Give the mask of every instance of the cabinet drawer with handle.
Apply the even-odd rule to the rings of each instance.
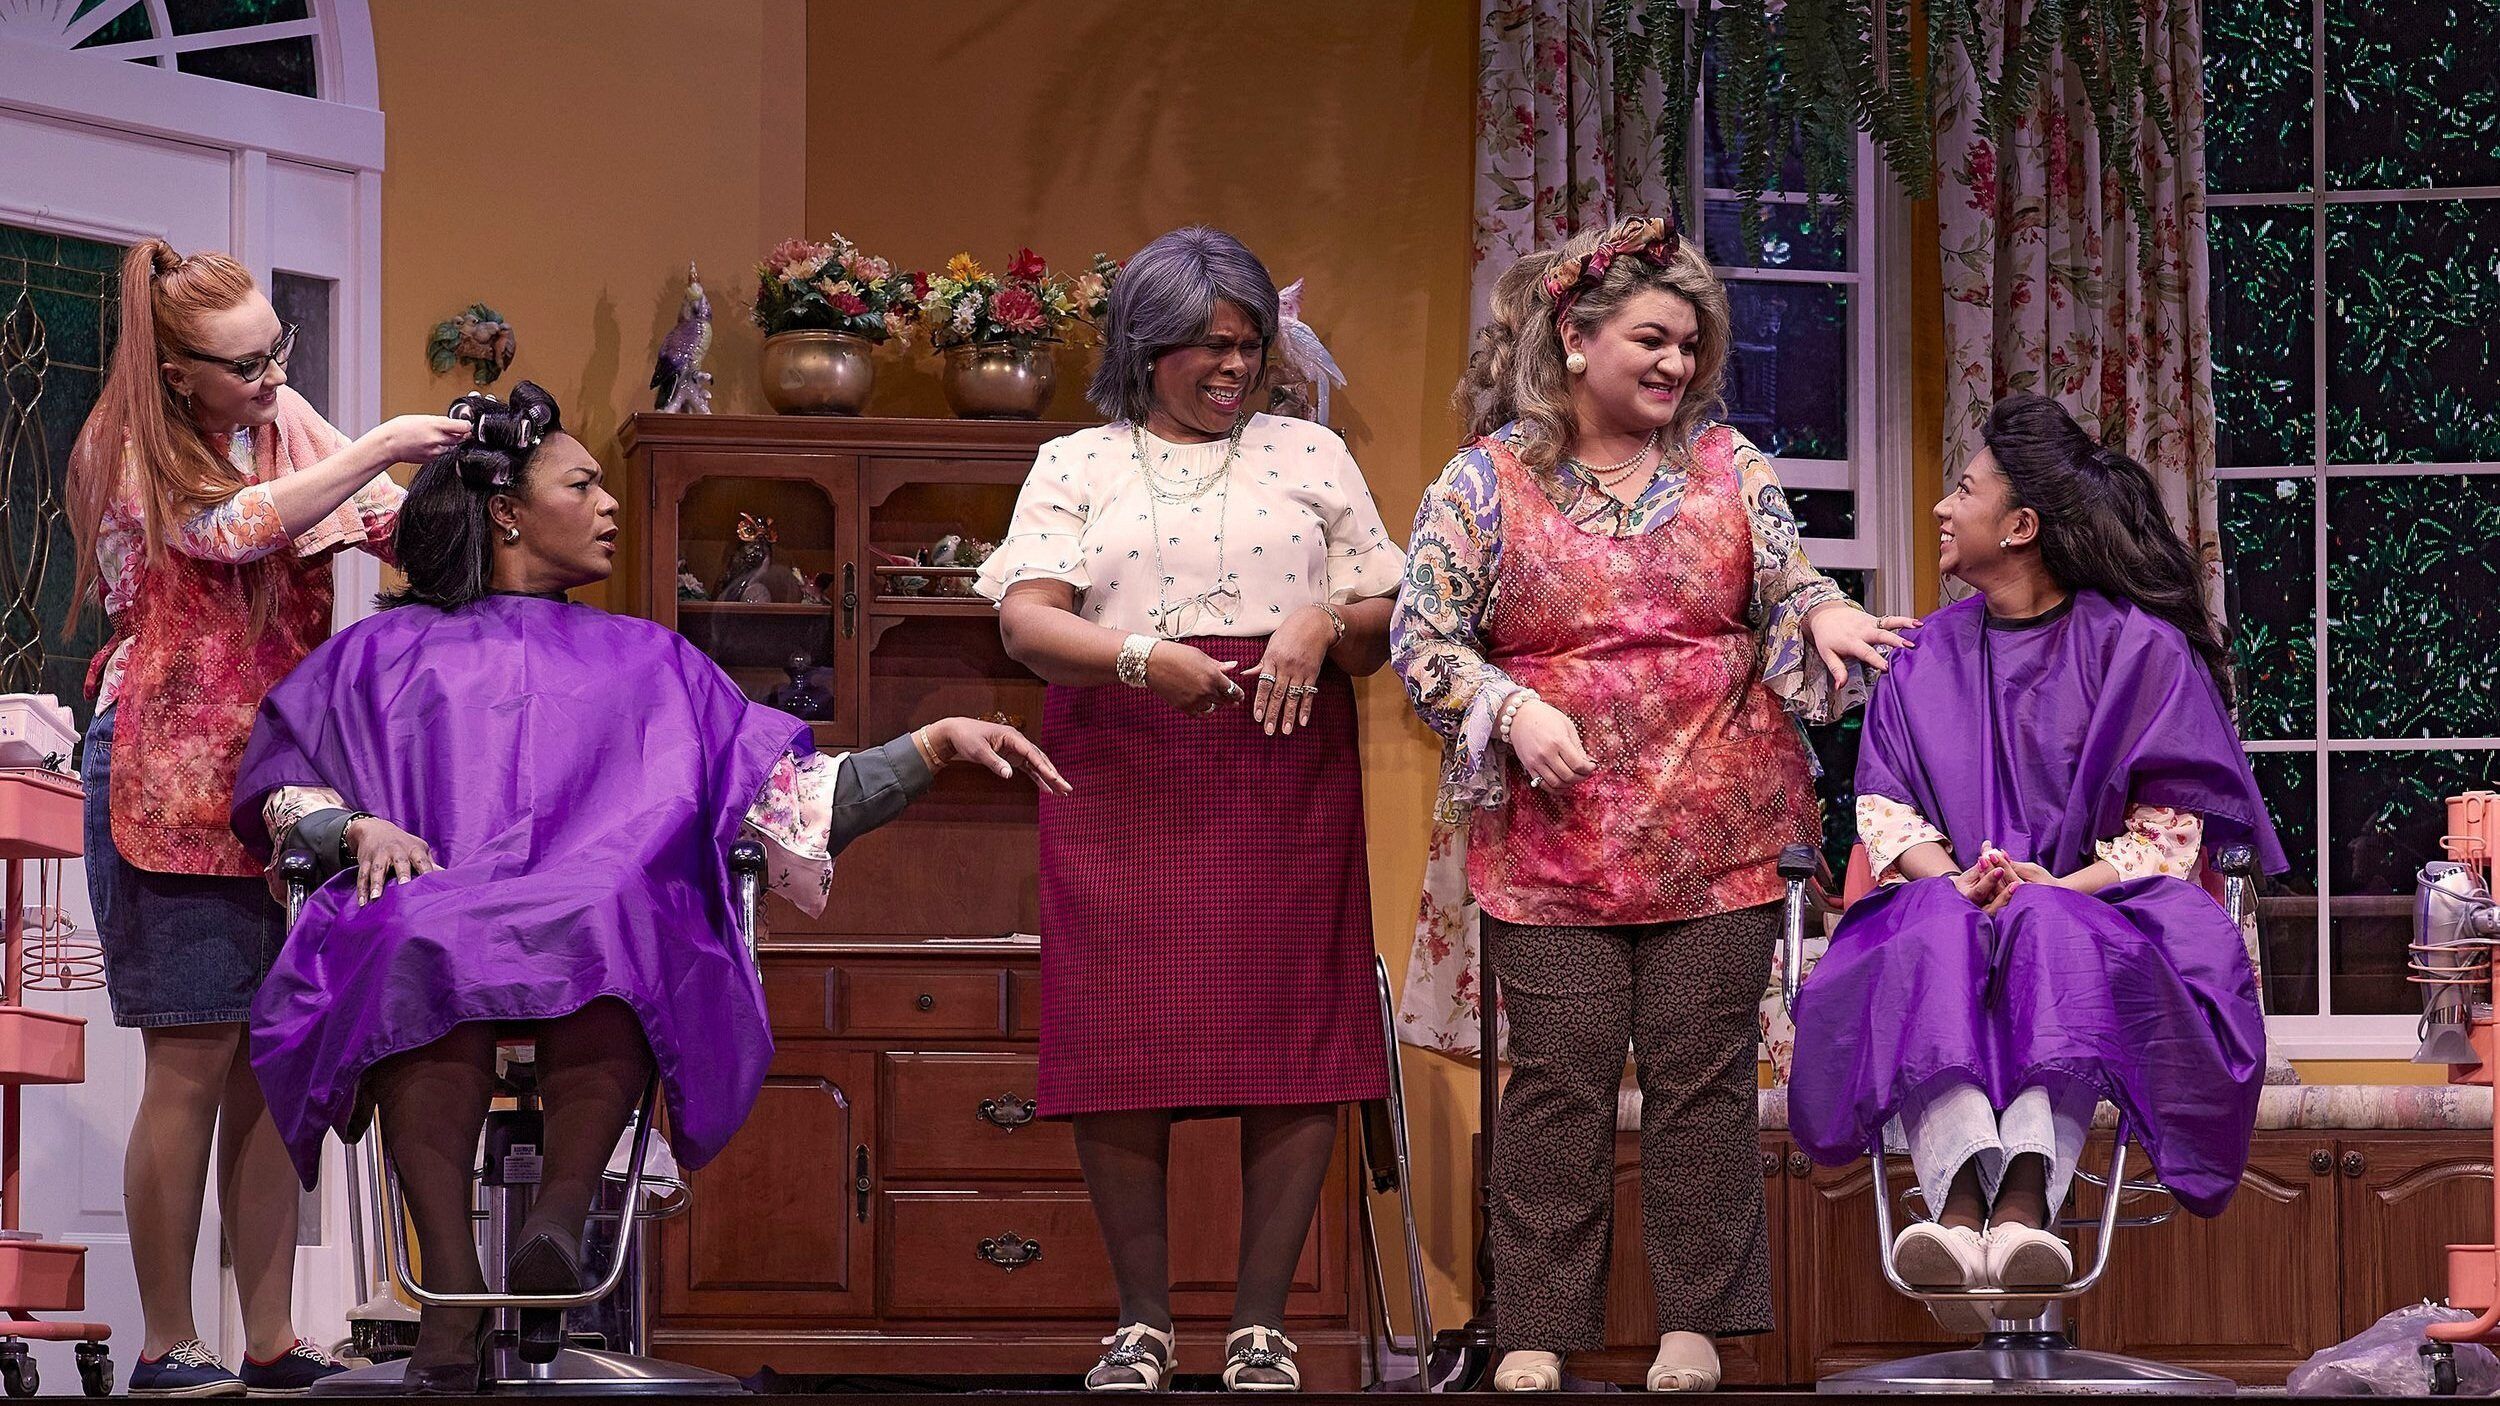
[[[893,1179],[1069,1179],[1081,1175],[1069,1123],[1040,1119],[1035,1101],[1037,1060],[1029,1055],[982,1053],[895,1053],[882,1056],[880,1156],[885,1174]]]
[[[1094,1319],[1113,1314],[1118,1303],[1088,1196],[1074,1190],[979,1193],[902,1191],[883,1195],[887,1250],[880,1255],[880,1311],[901,1318],[997,1317]]]
[[[839,969],[836,1033],[845,1036],[900,1036],[949,1035],[999,1037],[1007,1032],[1007,971],[1002,967],[935,968],[930,965],[861,965]]]

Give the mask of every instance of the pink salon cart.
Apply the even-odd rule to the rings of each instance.
[[[109,1396],[113,1382],[106,1323],[37,1320],[36,1312],[76,1312],[84,1309],[84,1247],[49,1241],[21,1227],[20,1157],[23,1085],[79,1083],[84,1079],[84,1019],[23,1004],[27,947],[27,874],[30,864],[76,857],[82,852],[83,791],[76,779],[41,769],[0,769],[0,865],[5,871],[5,947],[0,988],[0,1385],[9,1397],[32,1397],[39,1387],[36,1363],[28,1349],[28,1341],[74,1341],[82,1387],[88,1396]]]

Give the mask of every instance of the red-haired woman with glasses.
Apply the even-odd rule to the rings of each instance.
[[[124,1161],[126,1206],[146,1332],[131,1394],[200,1396],[301,1390],[338,1367],[293,1332],[290,1311],[298,1195],[286,1152],[269,1118],[242,1039],[252,997],[283,941],[282,916],[228,821],[238,761],[262,695],[330,632],[333,601],[329,556],[344,547],[385,548],[401,494],[383,472],[396,462],[421,462],[465,437],[466,422],[438,416],[400,416],[351,442],[285,384],[294,337],[240,263],[220,252],[184,257],[160,240],[145,240],[123,259],[119,335],[100,397],[72,452],[69,514],[80,549],[77,601],[100,595],[112,632],[88,674],[96,714],[84,747],[87,871],[116,1023],[142,1029],[147,1077]],[[226,1241],[241,1300],[248,1356],[238,1377],[199,1340],[190,1276],[213,1145]]]

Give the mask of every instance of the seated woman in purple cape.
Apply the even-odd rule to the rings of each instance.
[[[2114,1103],[2183,1207],[2210,1217],[2230,1198],[2246,1162],[2264,1064],[2264,1026],[2242,933],[2197,881],[2204,850],[2249,844],[2267,873],[2286,866],[2231,719],[2228,659],[2194,560],[2171,527],[2147,470],[2096,443],[2053,400],[2020,394],[1994,407],[1980,452],[1939,505],[1941,567],[1979,592],[1930,616],[1869,701],[1857,776],[1858,826],[1881,888],[1849,909],[1798,998],[1790,1131],[1822,1163],[1853,1161],[1884,1135],[1906,1145],[1934,1220],[1904,1229],[1892,1250],[1902,1277],[1920,1288],[2035,1288],[2063,1283],[2073,1269],[2069,1248],[2050,1230],[2099,1099]],[[1970,1309],[1947,1307],[1948,1327],[1971,1328]]]
[[[466,1186],[502,1033],[532,1036],[546,1117],[544,1178],[507,1275],[512,1292],[577,1292],[580,1236],[597,1179],[657,1064],[675,1153],[689,1167],[709,1161],[748,1115],[773,1052],[761,991],[737,926],[726,854],[743,831],[765,843],[769,886],[811,914],[824,907],[835,853],[900,810],[958,757],[1064,789],[1047,759],[1014,729],[958,718],[931,724],[875,750],[831,758],[814,753],[807,723],[747,699],[716,664],[667,628],[566,601],[564,591],[610,577],[618,508],[591,453],[563,431],[553,399],[524,381],[508,406],[473,395],[452,410],[476,424],[472,437],[418,474],[396,528],[407,585],[380,613],[335,635],[266,696],[240,768],[232,824],[261,857],[295,842],[344,866],[306,905],[251,1011],[252,1060],[299,1173],[310,1186],[325,1132],[351,1129],[376,1110],[409,1202],[430,1289],[480,1291]],[[408,1381],[415,1390],[475,1391],[483,1314],[426,1308]],[[560,1314],[523,1314],[522,1334],[553,1339]]]

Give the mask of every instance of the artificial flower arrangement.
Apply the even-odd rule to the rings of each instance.
[[[887,260],[864,253],[837,232],[821,242],[790,238],[779,243],[756,268],[759,284],[751,319],[769,335],[806,329],[848,334],[879,344],[893,338],[908,345],[913,321],[931,284],[924,274],[895,269]]]
[[[1099,253],[1087,271],[1072,278],[1051,273],[1045,260],[1028,248],[1019,248],[1004,275],[993,275],[967,253],[955,254],[943,271],[930,278],[920,306],[933,349],[1003,345],[1026,347],[1064,340],[1072,326],[1098,327],[1107,307],[1109,279],[1117,274],[1118,265]]]

